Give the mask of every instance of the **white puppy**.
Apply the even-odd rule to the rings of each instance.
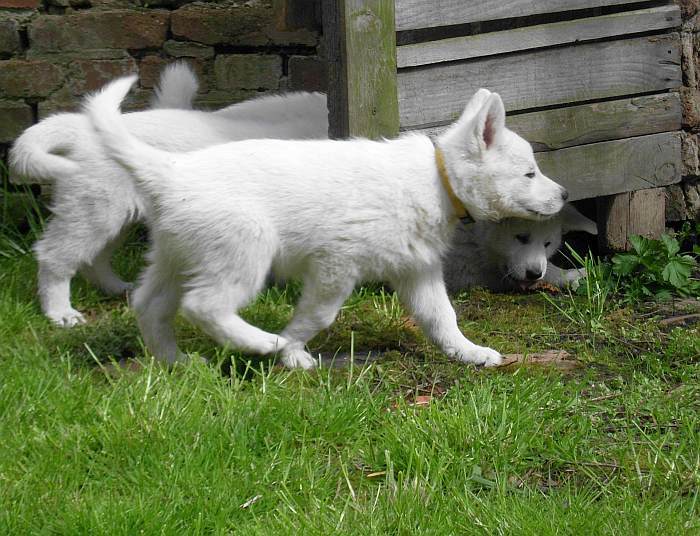
[[[481,222],[458,226],[451,250],[446,257],[444,267],[446,284],[449,292],[454,293],[466,288],[480,286],[496,291],[501,291],[527,288],[540,280],[559,287],[577,284],[578,280],[586,275],[584,269],[561,269],[548,261],[560,248],[562,233],[579,230],[597,235],[597,224],[581,214],[571,205],[566,205],[557,216],[543,221],[530,221],[519,219],[508,219],[499,223]]]
[[[61,113],[43,120],[25,131],[16,141],[10,155],[11,168],[14,174],[48,181],[52,186],[52,217],[35,248],[39,266],[39,296],[44,314],[59,326],[70,326],[84,322],[82,314],[73,308],[70,301],[70,281],[79,269],[90,280],[109,293],[119,294],[131,287],[113,272],[109,261],[129,224],[147,217],[149,209],[126,172],[106,155],[87,118],[79,113]],[[325,96],[318,93],[292,93],[284,95],[262,97],[213,112],[178,109],[157,109],[126,114],[123,119],[129,130],[145,142],[169,151],[187,151],[233,140],[252,138],[327,138],[327,113]],[[164,73],[154,106],[160,108],[171,106],[189,108],[197,88],[197,80],[185,64],[176,64]],[[191,180],[199,179],[195,173]]]
[[[257,354],[280,352],[285,366],[309,368],[317,364],[304,346],[316,333],[330,325],[355,284],[364,280],[388,280],[425,332],[448,355],[466,363],[498,365],[502,357],[494,350],[472,344],[460,331],[443,282],[442,257],[448,248],[458,215],[466,211],[476,220],[518,217],[537,219],[554,216],[564,205],[566,190],[541,174],[528,143],[505,127],[505,111],[499,95],[480,89],[467,106],[461,118],[433,144],[425,135],[406,135],[395,140],[303,141],[253,140],[222,145],[183,154],[159,151],[130,134],[117,107],[135,80],[135,76],[116,81],[88,101],[85,108],[108,153],[133,174],[136,183],[153,205],[151,262],[132,298],[143,338],[155,357],[170,362],[185,359],[176,346],[172,322],[178,309],[221,344]],[[268,333],[245,322],[236,312],[252,300],[260,290],[270,269],[283,278],[303,280],[303,291],[291,321],[280,335]]]

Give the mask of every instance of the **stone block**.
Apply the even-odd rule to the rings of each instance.
[[[0,121],[0,143],[12,142],[24,130],[33,124],[33,114],[31,108],[23,102],[4,100],[0,100],[0,117],[2,117],[2,121]]]
[[[325,92],[327,89],[327,66],[325,62],[314,56],[290,56],[288,66],[288,89],[298,91],[320,91]]]
[[[215,76],[217,88],[225,90],[238,89],[259,90],[278,89],[282,72],[282,61],[281,57],[274,55],[247,54],[218,55],[215,60]]]
[[[687,215],[687,219],[694,219],[699,222],[700,218],[700,183],[697,178],[689,180],[682,184],[685,196]]]
[[[685,19],[693,16],[697,13],[700,6],[700,0],[676,0],[676,3],[680,6],[681,10],[682,16]]]
[[[37,106],[38,110],[38,119],[41,120],[50,115],[61,112],[79,112],[81,104],[80,98],[75,95],[70,89],[69,84],[65,84],[46,99],[39,102]]]
[[[667,221],[682,221],[688,219],[685,203],[685,198],[683,190],[679,184],[675,184],[665,188],[665,209]]]
[[[683,133],[682,138],[682,176],[695,176],[700,175],[700,166],[698,150],[698,138],[696,135],[688,133]]]
[[[46,96],[61,85],[63,78],[63,72],[59,67],[46,61],[38,60],[9,60],[0,62],[0,94],[4,97],[41,97]]]
[[[20,50],[20,40],[18,31],[19,27],[16,21],[10,19],[5,20],[0,20],[0,54],[12,54]]]
[[[70,50],[115,48],[125,49],[160,48],[165,41],[168,27],[169,13],[157,10],[144,11],[128,10],[95,11],[87,10],[65,15],[44,15],[36,18],[29,28],[29,37],[33,48],[38,51],[52,52]]]
[[[693,33],[683,32],[681,35],[681,61],[684,85],[691,87],[696,87],[697,85],[698,76],[696,58],[696,52],[694,48],[695,41]]]
[[[109,60],[74,60],[69,65],[70,79],[69,83],[72,94],[79,96],[102,87],[108,82],[118,77],[136,73],[138,69],[134,59],[128,58],[129,59]]]
[[[682,109],[682,124],[684,128],[689,129],[696,130],[700,128],[700,92],[697,88],[685,87],[680,87],[680,93]]]
[[[203,45],[199,43],[169,40],[164,43],[163,49],[165,53],[173,57],[181,58],[183,57],[205,59],[213,58],[215,54],[214,47]]]

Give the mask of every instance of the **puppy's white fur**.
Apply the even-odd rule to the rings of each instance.
[[[445,279],[448,291],[453,293],[471,287],[484,287],[496,291],[513,290],[530,286],[538,281],[544,281],[559,287],[570,285],[576,286],[579,279],[586,276],[584,269],[561,269],[548,261],[560,247],[562,235],[568,232],[580,230],[597,235],[597,224],[581,214],[571,205],[566,205],[557,216],[543,221],[531,221],[519,219],[508,219],[499,223],[481,222],[458,226],[451,250],[445,260]]]
[[[117,108],[136,78],[117,80],[88,101],[85,108],[108,153],[129,170],[154,207],[149,267],[132,299],[145,342],[156,357],[169,362],[184,359],[175,342],[171,321],[180,306],[184,314],[221,344],[258,354],[280,352],[285,366],[309,368],[316,363],[303,346],[313,335],[330,325],[357,282],[368,279],[389,281],[425,332],[448,355],[467,363],[495,365],[502,359],[497,351],[473,344],[460,333],[444,284],[441,264],[454,230],[454,208],[439,178],[433,144],[426,136],[412,135],[381,142],[358,139],[347,141],[294,141],[256,140],[232,143],[183,154],[160,151],[130,135]],[[451,187],[476,219],[512,217],[539,218],[555,215],[562,207],[566,191],[539,172],[529,144],[504,127],[505,111],[499,96],[481,89],[468,105],[463,117],[436,141],[443,150]],[[268,333],[245,322],[236,312],[258,293],[270,269],[281,277],[303,280],[303,291],[293,318],[280,335]]]
[[[150,209],[123,168],[106,155],[87,118],[79,113],[61,113],[43,120],[25,131],[16,141],[9,157],[13,174],[47,181],[52,184],[52,217],[34,249],[39,263],[39,296],[44,314],[59,326],[71,326],[85,321],[81,313],[73,308],[70,301],[70,281],[78,270],[108,293],[121,293],[131,287],[115,274],[110,265],[111,254],[119,244],[128,224],[147,217]],[[183,109],[158,109],[125,114],[124,121],[129,131],[151,145],[172,151],[186,151],[234,140],[250,138],[327,138],[327,116],[325,96],[319,93],[292,93],[284,95],[267,96],[212,112]],[[165,106],[189,107],[196,91],[197,80],[185,64],[177,64],[164,72],[155,106],[161,108]],[[190,179],[197,181],[195,173]]]

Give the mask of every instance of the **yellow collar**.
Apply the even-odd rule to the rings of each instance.
[[[435,145],[435,158],[438,171],[442,184],[454,208],[456,218],[468,222],[472,222],[474,221],[469,214],[465,206],[457,196],[451,186],[449,181],[449,177],[447,172],[443,153],[441,149]]]

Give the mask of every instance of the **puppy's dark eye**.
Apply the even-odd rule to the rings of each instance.
[[[544,247],[546,248],[550,246],[551,244],[551,242],[547,241],[549,242],[545,242]]]
[[[530,172],[525,174],[525,176],[528,178],[534,178],[536,174],[534,173],[536,172]]]
[[[529,242],[530,238],[528,234],[518,234],[517,236],[516,234],[516,239],[522,244],[526,244]]]

